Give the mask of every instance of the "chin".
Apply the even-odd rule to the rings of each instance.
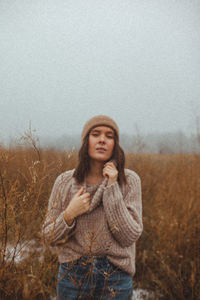
[[[109,157],[97,156],[93,157],[91,157],[92,160],[101,162],[105,162],[109,160]]]
[[[94,158],[96,159],[92,159],[99,162],[103,162],[107,161],[107,159],[99,158]]]

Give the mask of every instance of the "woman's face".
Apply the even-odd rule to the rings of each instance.
[[[88,153],[90,157],[91,158],[95,160],[104,162],[110,159],[112,155],[114,147],[115,142],[114,137],[114,130],[109,127],[105,126],[97,126],[91,130],[89,136],[89,140]]]

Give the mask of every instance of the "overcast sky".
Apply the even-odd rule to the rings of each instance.
[[[29,126],[29,120],[39,136],[46,136],[57,137],[64,134],[80,133],[83,125],[87,119],[97,114],[106,114],[114,118],[118,124],[121,131],[130,134],[135,132],[136,125],[141,133],[145,134],[155,132],[172,132],[180,130],[188,134],[195,130],[195,114],[200,116],[200,1],[190,0],[137,0],[22,0],[0,0],[0,141],[12,137],[20,136]]]

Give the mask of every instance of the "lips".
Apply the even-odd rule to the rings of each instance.
[[[105,152],[106,150],[106,149],[102,147],[99,147],[95,149],[99,152]]]

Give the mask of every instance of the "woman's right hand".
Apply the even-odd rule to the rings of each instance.
[[[81,188],[74,196],[70,202],[68,206],[64,212],[64,217],[66,221],[72,221],[74,220],[74,218],[85,213],[89,210],[90,204],[90,193],[86,192],[87,193],[83,193],[84,189],[82,186]],[[72,222],[68,222],[70,223]]]

